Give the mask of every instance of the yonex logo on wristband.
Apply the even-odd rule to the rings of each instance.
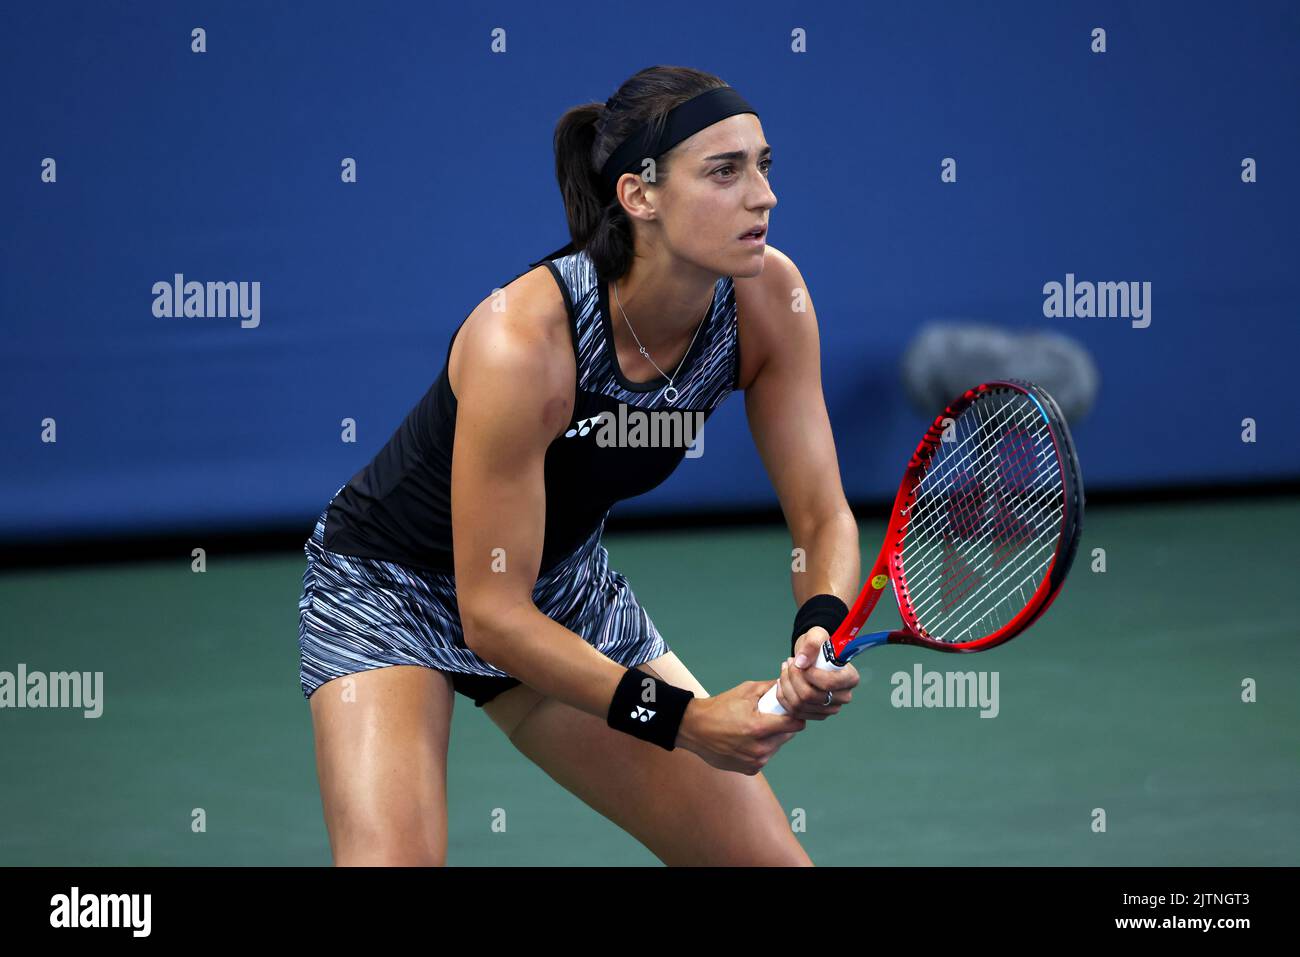
[[[688,704],[695,697],[692,692],[672,685],[635,667],[629,667],[621,678],[612,698],[607,718],[609,726],[669,750],[675,749],[677,735]],[[646,707],[652,703],[655,708]]]

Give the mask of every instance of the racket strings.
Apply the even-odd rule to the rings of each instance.
[[[919,496],[930,485],[949,477],[943,468],[935,467],[942,463],[945,468],[964,468],[973,472],[995,465],[987,455],[987,448],[999,427],[1028,426],[1033,423],[1035,412],[1029,408],[1022,408],[1014,420],[1000,421],[992,414],[984,414],[980,406],[973,406],[954,424],[953,430],[967,434],[955,442],[940,444],[939,451],[932,459],[931,467],[917,484],[916,492]],[[974,427],[969,426],[972,421],[978,424]]]
[[[975,473],[970,473],[970,448],[958,459],[960,466],[948,469],[959,473],[957,489],[949,494],[942,508],[934,509],[910,530],[917,540],[930,539],[930,548],[914,557],[922,563],[934,563],[936,550],[944,553],[938,572],[946,611],[970,594],[972,581],[989,559],[994,567],[1002,566],[1016,549],[1032,539],[1045,510],[1055,505],[1050,500],[1027,512],[1023,502],[1032,507],[1035,496],[1045,485],[1040,477],[1038,486],[1026,483],[1036,463],[1030,459],[1027,431],[1007,426],[993,444],[995,455]],[[970,555],[952,550],[953,541],[963,541],[992,545],[992,556],[978,556],[987,561],[969,562]],[[928,593],[924,583],[913,589],[914,603],[923,613],[933,610],[922,602]],[[982,427],[975,435],[989,437],[991,425],[1006,425],[982,416]],[[931,535],[937,523],[947,518],[946,535]],[[1018,513],[1012,506],[1008,491],[1016,493],[1022,505]],[[1000,484],[988,481],[995,468]],[[1018,453],[1009,458],[1006,453],[1009,447]],[[986,528],[989,534],[978,538],[979,530]],[[997,582],[984,581],[986,586]]]
[[[954,642],[974,640],[995,632],[1013,618],[1029,601],[1049,566],[1054,550],[1047,544],[1021,551],[999,570],[1003,554],[995,555],[991,564],[987,557],[968,558],[957,552],[946,553],[939,573],[947,578],[943,587],[937,594],[923,594],[914,600],[913,609],[918,626],[937,639]]]
[[[946,461],[940,467],[937,454],[933,465],[916,487],[914,504],[907,510],[911,516],[908,530],[930,537],[939,523],[948,519],[953,525],[960,525],[960,519],[954,519],[946,511],[926,510],[933,500],[934,479],[945,478],[951,480],[951,471],[963,470],[972,483],[984,482],[998,463],[986,456],[982,463],[977,461],[983,447],[980,443],[992,441],[994,422],[986,420],[957,444],[946,456]],[[1053,453],[1050,447],[1037,450],[1037,457],[1041,462]],[[1033,419],[1026,413],[1019,418],[1015,424],[1022,425],[1030,423]],[[921,519],[916,518],[917,510],[922,512]],[[928,480],[932,488],[925,488]]]
[[[919,619],[930,620],[939,603],[941,612],[951,612],[958,603],[981,591],[995,592],[1009,579],[1031,567],[1029,578],[1021,578],[1022,587],[1033,577],[1035,586],[1042,577],[1032,574],[1038,570],[1032,563],[1045,549],[1047,561],[1054,551],[1055,538],[1036,541],[1030,530],[1042,522],[1059,523],[1059,510],[1050,503],[1043,503],[1033,512],[1016,518],[1021,527],[1013,532],[1007,529],[1004,522],[994,519],[984,540],[967,535],[966,540],[973,543],[965,553],[953,547],[953,536],[943,536],[918,560],[908,557],[909,567],[937,566],[937,575],[934,570],[909,589],[911,604]],[[1001,576],[987,577],[989,571],[1001,572]]]
[[[948,584],[943,594],[945,601],[936,612],[936,601],[920,601],[920,607],[913,606],[919,622],[926,622],[926,629],[931,636],[950,641],[973,640],[995,631],[1013,618],[1025,606],[1046,573],[1055,549],[1054,541],[1036,542],[1033,548],[1022,550],[1000,569],[996,566],[1005,555],[990,556],[975,562],[965,557],[963,567],[969,580]],[[981,601],[962,606],[972,595],[980,595]],[[943,621],[942,616],[955,610],[957,614]]]
[[[1025,414],[1012,422],[984,421],[951,451],[940,449],[924,479],[916,487],[910,530],[931,533],[939,523],[946,521],[953,529],[962,528],[964,519],[969,524],[970,515],[957,514],[984,503],[983,487],[994,475],[994,471],[1003,465],[998,459],[988,454],[988,448],[996,439],[994,431],[999,425],[1009,428],[1028,425],[1032,420]],[[928,508],[939,494],[947,494],[952,511],[935,511]],[[1051,456],[1051,448],[1039,448],[1036,454],[1039,463]],[[962,478],[962,486],[955,488],[954,472]],[[941,490],[935,484],[935,480],[943,480],[944,484]],[[919,510],[924,512],[919,520],[914,514]]]
[[[951,611],[956,603],[984,589],[994,590],[1030,566],[1044,546],[1020,550],[1016,553],[1010,553],[1010,540],[999,545],[988,555],[969,555],[960,553],[955,549],[943,549],[936,564],[940,575],[932,575],[926,583],[909,589],[913,609],[927,618],[941,599],[944,611]],[[983,575],[990,570],[1001,572],[1001,579]],[[1024,537],[1014,544],[1030,543],[1032,538]],[[958,571],[962,572],[962,577],[955,577]],[[1052,518],[1049,513],[1045,518]]]
[[[1033,549],[1033,530],[1055,510],[1051,502],[1016,513],[994,495],[994,504],[982,503],[987,532],[979,538],[966,533],[973,520],[962,521],[956,529],[947,528],[938,543],[939,558],[927,575],[920,578],[911,595],[911,603],[917,618],[926,623],[932,633],[948,640],[965,640],[977,626],[990,633],[1015,614],[1027,600],[1051,556],[1051,541],[1041,541]],[[956,508],[973,500],[970,495],[963,495]],[[934,547],[923,557],[933,558]],[[1021,599],[1018,605],[1010,604],[1013,598]],[[910,568],[920,567],[914,559]]]
[[[932,638],[950,642],[974,640],[996,631],[1017,616],[1037,590],[1054,557],[1064,505],[1063,483],[1050,426],[1035,403],[1018,393],[985,395],[959,416],[953,427],[959,440],[938,444],[925,475],[917,484],[904,533],[902,555],[908,602],[919,627]]]

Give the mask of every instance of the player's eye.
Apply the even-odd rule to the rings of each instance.
[[[759,165],[764,174],[767,175],[770,170],[772,164],[772,160],[764,160]],[[735,168],[732,164],[728,164],[723,167],[721,167],[714,171],[715,175],[719,173],[724,173],[735,170]]]

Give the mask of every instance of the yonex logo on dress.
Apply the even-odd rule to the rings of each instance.
[[[629,410],[627,404],[619,403],[617,413],[606,411],[575,421],[564,434],[564,438],[582,438],[595,431],[596,444],[601,447],[642,448],[686,448],[685,458],[699,458],[703,452],[703,431],[706,412],[681,410],[653,410],[648,412],[638,409]]]
[[[656,712],[637,705],[636,711],[629,713],[631,717],[644,723],[649,721],[656,713]]]
[[[565,438],[571,438],[577,436],[585,436],[602,420],[603,413],[597,416],[580,420],[573,425],[565,434]]]

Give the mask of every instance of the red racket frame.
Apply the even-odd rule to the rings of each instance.
[[[918,445],[902,479],[881,551],[858,598],[847,617],[827,642],[826,657],[842,665],[860,651],[879,643],[910,644],[941,651],[959,653],[984,651],[1012,639],[1036,621],[1058,596],[1077,550],[1082,524],[1084,493],[1075,448],[1063,415],[1052,397],[1038,385],[1020,380],[993,380],[966,391],[937,416]],[[928,470],[934,454],[940,446],[948,420],[955,420],[986,392],[1008,389],[1019,392],[1035,400],[1048,424],[1060,466],[1065,493],[1060,537],[1047,574],[1023,609],[1015,617],[993,633],[973,641],[957,643],[944,642],[922,635],[908,596],[902,549],[910,508],[915,498],[915,489]],[[859,634],[876,605],[887,581],[892,582],[904,629],[865,635]]]

